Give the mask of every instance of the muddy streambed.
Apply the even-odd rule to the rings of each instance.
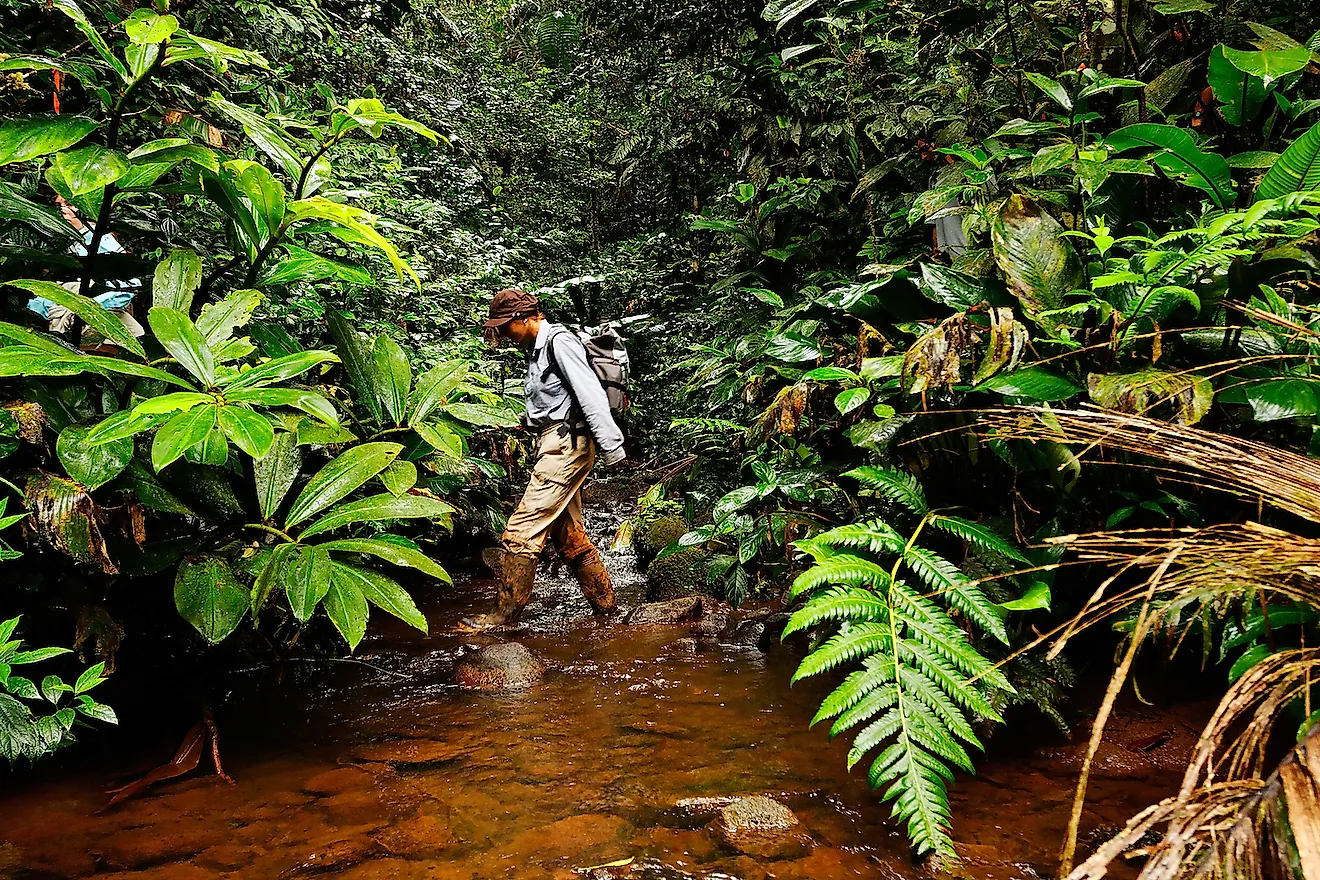
[[[665,880],[681,878],[889,878],[922,876],[883,805],[866,789],[864,771],[845,772],[847,744],[806,728],[825,686],[787,685],[797,658],[785,649],[740,648],[703,640],[693,653],[687,626],[634,627],[595,622],[569,580],[543,570],[525,632],[507,634],[544,658],[550,668],[544,681],[523,692],[496,695],[464,691],[452,685],[452,664],[470,647],[497,641],[445,632],[490,596],[490,584],[471,581],[421,601],[433,633],[426,637],[373,619],[373,633],[358,651],[366,664],[323,663],[302,683],[225,716],[231,735],[224,756],[234,786],[210,776],[168,783],[104,812],[105,791],[126,768],[109,763],[73,774],[38,775],[0,792],[0,879],[113,877],[117,880],[276,880],[280,878],[570,878],[582,869],[631,858],[634,863],[607,876]],[[976,878],[1051,877],[1079,763],[1077,743],[1001,730],[974,778],[960,780],[953,792],[956,838],[964,859],[956,874]],[[1195,738],[1196,709],[1161,713],[1139,707],[1121,714],[1096,765],[1083,831],[1084,844],[1176,787],[1177,769]],[[790,839],[770,852],[738,853],[706,827],[725,798],[766,793],[792,810],[798,820]],[[635,600],[641,587],[626,551],[608,556],[624,598]],[[592,518],[601,532],[615,519],[605,510]]]

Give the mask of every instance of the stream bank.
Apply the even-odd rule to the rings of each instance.
[[[37,773],[0,794],[0,878],[7,880],[278,880],[299,877],[483,880],[496,877],[567,880],[578,870],[632,858],[632,865],[595,874],[649,880],[826,880],[922,877],[886,807],[866,788],[864,772],[846,773],[847,745],[807,726],[827,683],[787,684],[798,658],[786,648],[762,650],[691,639],[689,626],[630,626],[595,620],[567,574],[545,567],[519,632],[477,637],[450,633],[459,619],[490,600],[491,584],[473,579],[421,600],[432,635],[374,621],[357,663],[320,663],[308,679],[278,685],[226,715],[225,765],[235,785],[208,776],[167,784],[101,813],[122,766],[98,765],[49,778]],[[975,776],[952,788],[956,839],[964,858],[956,876],[989,880],[1052,876],[1084,744],[1051,736],[1042,718],[1040,736],[1014,728],[993,740]],[[1127,708],[1115,719],[1096,763],[1082,835],[1091,845],[1142,807],[1174,791],[1205,707],[1192,705],[1161,712],[1145,707]],[[495,694],[466,691],[453,685],[453,665],[474,647],[517,640],[546,662],[546,677],[526,690]],[[797,822],[769,848],[737,845],[711,825],[719,810],[734,798],[764,794],[791,810]],[[627,551],[606,554],[624,603],[638,602],[643,586]],[[618,519],[618,511],[607,504],[592,511],[588,522],[599,537]]]

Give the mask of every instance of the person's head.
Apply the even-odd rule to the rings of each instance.
[[[491,300],[488,319],[484,323],[487,340],[497,345],[500,339],[508,339],[521,348],[528,348],[534,343],[542,317],[538,299],[535,295],[516,288],[507,288],[496,293]]]

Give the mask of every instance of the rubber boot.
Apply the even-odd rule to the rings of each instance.
[[[461,631],[476,632],[506,625],[515,621],[530,600],[537,567],[538,557],[532,555],[504,553],[498,583],[496,609],[492,612],[463,619],[458,626]]]
[[[618,612],[609,572],[596,550],[593,549],[572,563],[573,570],[581,589],[597,615],[611,616]]]

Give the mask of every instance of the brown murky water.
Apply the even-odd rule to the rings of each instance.
[[[592,622],[584,603],[563,579],[544,579],[526,632],[512,635],[551,665],[545,681],[521,694],[468,693],[450,685],[453,660],[472,639],[443,633],[483,598],[489,585],[462,585],[425,607],[434,635],[423,637],[386,625],[364,647],[368,665],[327,664],[295,699],[264,707],[245,722],[271,736],[244,735],[225,756],[233,787],[211,776],[167,784],[101,814],[114,766],[57,781],[35,780],[0,794],[0,878],[114,878],[118,880],[273,880],[292,877],[377,878],[570,878],[578,870],[632,857],[633,863],[609,876],[668,880],[672,878],[822,880],[921,876],[885,808],[866,790],[864,775],[845,772],[846,745],[805,727],[824,689],[786,684],[797,659],[781,649],[768,654],[706,642],[694,655],[674,646],[686,627],[636,628]],[[956,837],[965,858],[957,874],[977,878],[1048,877],[1065,827],[1077,762],[1074,745],[1017,747],[1002,733],[974,779],[961,780],[954,790]],[[1192,725],[1176,716],[1136,713],[1119,718],[1098,763],[1082,837],[1114,825],[1175,786],[1178,762],[1195,736]],[[725,850],[706,828],[714,809],[688,800],[768,793],[795,811],[799,837],[772,861]],[[628,558],[610,560],[627,588]]]

